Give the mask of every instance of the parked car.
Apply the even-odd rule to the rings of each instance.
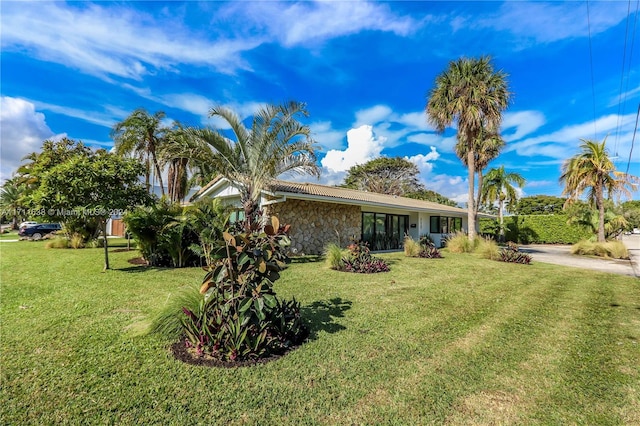
[[[38,224],[28,227],[20,229],[19,234],[22,237],[28,237],[34,240],[38,240],[51,233],[63,229],[59,223],[46,223],[44,224]]]
[[[32,221],[27,221],[20,223],[20,224],[18,228],[20,230],[24,228],[30,227],[38,224],[38,222]]]

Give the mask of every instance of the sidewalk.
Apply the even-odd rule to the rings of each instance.
[[[622,240],[629,252],[630,262],[636,277],[640,279],[640,234],[634,234],[630,235],[623,235]]]

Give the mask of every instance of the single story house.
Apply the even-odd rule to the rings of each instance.
[[[372,250],[400,249],[406,233],[416,240],[427,233],[439,247],[448,233],[468,229],[467,210],[427,201],[310,183],[302,183],[274,180],[262,192],[259,205],[264,209],[266,215],[276,215],[280,221],[291,225],[290,235],[292,252],[298,254],[320,254],[327,243],[335,242],[345,247],[352,239],[367,241]],[[243,213],[240,207],[240,197],[238,189],[226,178],[218,177],[205,186],[194,196],[193,200],[216,198],[237,207],[236,220]]]

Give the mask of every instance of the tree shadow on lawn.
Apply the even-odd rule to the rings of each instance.
[[[352,302],[338,297],[328,300],[318,301],[314,302],[310,305],[301,308],[302,315],[307,321],[309,329],[309,335],[308,340],[315,340],[320,331],[333,334],[347,328],[336,322],[335,319],[344,317],[344,313],[351,308]]]

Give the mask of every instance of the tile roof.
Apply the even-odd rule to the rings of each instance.
[[[467,209],[449,206],[433,202],[383,194],[310,183],[302,183],[279,180],[273,180],[266,190],[277,196],[288,196],[292,198],[300,198],[315,199],[330,202],[338,202],[363,205],[382,206],[392,208],[409,209],[414,210],[446,213],[467,214]],[[200,189],[192,200],[204,195],[212,187],[223,179],[219,176]],[[480,216],[494,217],[481,213]]]
[[[466,214],[468,210],[449,206],[433,202],[413,199],[409,198],[356,190],[310,183],[301,183],[277,180],[274,180],[269,186],[269,190],[274,193],[283,195],[290,194],[296,195],[297,194],[338,200],[350,202],[355,202],[359,204],[382,205],[389,207],[413,209],[453,213]]]

